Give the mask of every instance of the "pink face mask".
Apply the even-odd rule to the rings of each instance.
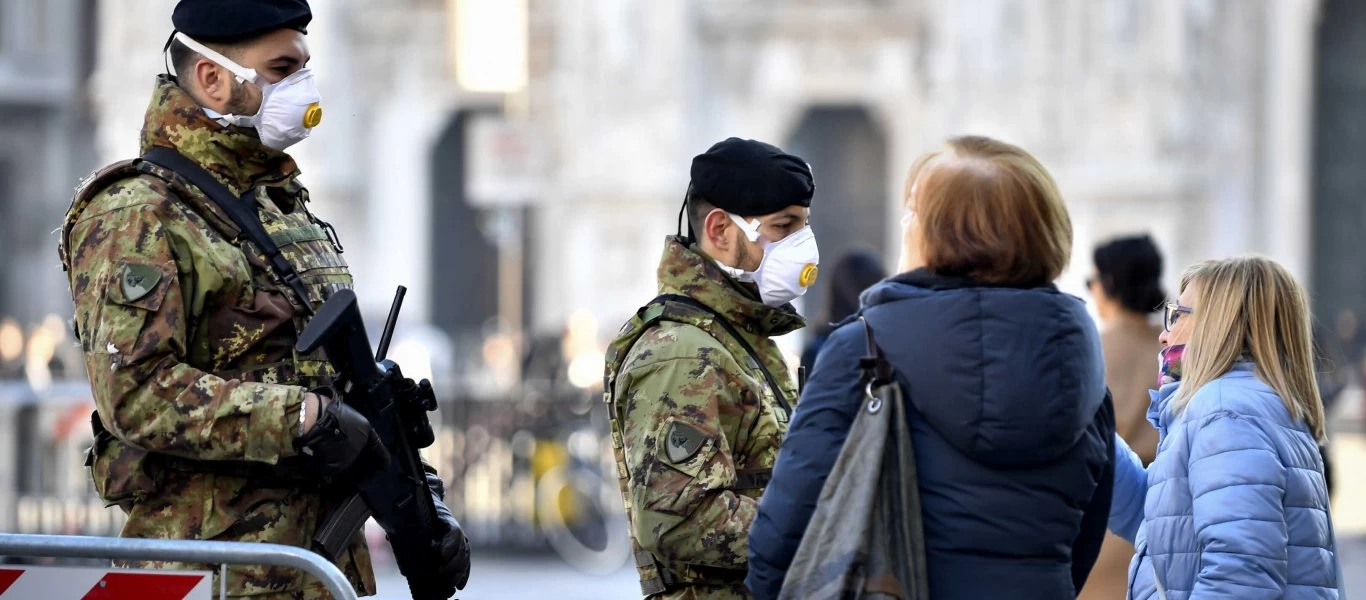
[[[1159,353],[1159,386],[1180,381],[1182,372],[1182,358],[1184,354],[1185,344],[1164,347]]]

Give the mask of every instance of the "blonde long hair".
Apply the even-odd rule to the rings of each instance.
[[[1177,412],[1182,411],[1200,388],[1227,372],[1240,360],[1253,360],[1257,376],[1278,394],[1292,417],[1305,422],[1317,440],[1324,440],[1324,411],[1315,375],[1311,334],[1311,317],[1305,290],[1282,265],[1270,259],[1258,257],[1241,257],[1201,262],[1189,268],[1182,277],[1181,290],[1194,285],[1196,314],[1193,333],[1183,358],[1183,380],[1172,405]]]

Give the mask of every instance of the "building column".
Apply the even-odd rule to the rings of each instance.
[[[1262,221],[1259,225],[1259,250],[1282,263],[1301,283],[1310,281],[1312,254],[1312,200],[1310,194],[1311,167],[1314,52],[1319,6],[1319,0],[1285,0],[1266,3],[1268,30],[1264,56],[1265,64],[1263,116],[1265,141],[1262,145],[1263,199]]]

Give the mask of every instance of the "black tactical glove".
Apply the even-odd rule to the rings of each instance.
[[[387,466],[392,458],[367,419],[358,412],[339,400],[332,400],[321,412],[313,428],[294,442],[296,448],[301,454],[311,458],[319,473],[325,476],[336,476],[348,472],[364,473]]]
[[[444,504],[444,483],[430,467],[424,465],[427,471],[426,478],[427,484],[432,493],[437,518],[447,529],[439,541],[433,542],[438,553],[438,565],[437,580],[448,587],[446,593],[448,597],[466,586],[469,578],[471,561],[469,543],[459,523]]]

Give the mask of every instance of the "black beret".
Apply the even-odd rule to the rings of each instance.
[[[306,27],[312,17],[307,0],[180,0],[173,11],[172,20],[174,28],[197,41],[208,42],[229,43],[246,40],[280,29],[293,29],[306,33]]]
[[[775,146],[754,140],[744,140],[732,137],[714,145],[706,152],[695,157],[691,166],[691,183],[695,193],[712,205],[742,217],[747,217],[771,214],[793,205],[809,207],[814,193],[814,178],[809,165],[799,157],[785,153]]]

